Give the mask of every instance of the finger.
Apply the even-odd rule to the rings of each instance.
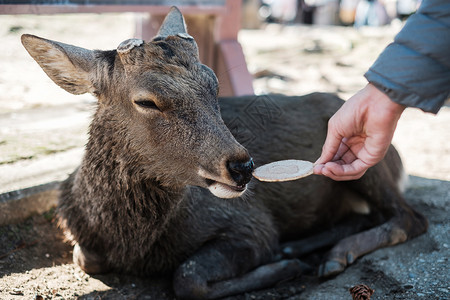
[[[365,172],[370,166],[360,159],[356,159],[351,163],[350,164],[344,163],[346,164],[339,163],[341,164],[330,162],[326,164],[325,163],[325,167],[329,169],[334,175],[339,176],[352,176],[362,173],[360,172]]]
[[[319,165],[314,164],[313,169],[313,174],[320,175],[322,175],[322,169],[324,168],[324,164],[317,164]]]
[[[321,155],[317,161],[316,160],[316,164],[323,164],[332,160],[340,146],[343,137],[336,133],[329,126],[326,139],[323,146]]]
[[[379,141],[378,139],[374,138],[369,138],[367,141],[366,145],[362,148],[358,154],[358,158],[359,157],[367,164],[371,166],[375,165],[376,164],[382,160],[386,153],[388,149],[390,144],[390,140],[388,140],[388,142]]]
[[[322,175],[330,178],[336,181],[347,181],[360,179],[365,173],[365,171],[354,175],[342,175],[338,176],[331,172],[328,168],[324,167],[322,170]]]
[[[337,151],[332,160],[332,161],[336,161],[341,159],[345,153],[346,153],[350,150],[349,146],[344,142],[346,142],[346,138],[343,138],[340,143]]]
[[[348,164],[342,164],[342,161],[336,162],[329,162],[325,164],[321,171],[322,174],[335,180],[351,180],[360,178],[366,171],[370,167],[360,159],[355,159],[352,163]]]
[[[352,150],[347,147],[342,147],[342,150],[340,149],[331,162],[338,163],[336,164],[343,165],[349,165],[359,158],[358,157]],[[343,153],[343,149],[348,149],[344,152]]]
[[[349,150],[342,154],[339,160],[341,165],[349,165],[351,164],[358,159],[358,157],[352,150],[348,149]]]

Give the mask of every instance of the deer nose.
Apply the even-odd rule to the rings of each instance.
[[[242,186],[246,184],[250,181],[252,177],[252,173],[254,169],[254,163],[252,159],[250,158],[249,160],[244,162],[240,161],[230,161],[227,163],[227,167],[230,174],[232,178],[237,184],[237,185]]]

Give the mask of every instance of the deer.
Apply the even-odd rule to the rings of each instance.
[[[183,16],[174,6],[164,20],[157,35],[149,42],[134,38],[124,41],[114,51],[90,50],[26,34],[21,39],[24,47],[50,78],[63,89],[73,94],[91,93],[98,99],[89,130],[89,137],[80,166],[61,184],[58,205],[56,211],[60,226],[73,246],[73,260],[88,274],[115,272],[145,276],[164,274],[171,276],[174,294],[180,299],[214,299],[270,287],[277,283],[307,273],[311,267],[300,258],[325,247],[329,250],[316,270],[317,276],[326,278],[338,274],[362,256],[375,250],[404,242],[426,232],[428,224],[426,218],[407,204],[402,192],[404,172],[400,156],[392,145],[382,162],[368,170],[360,180],[337,182],[323,176],[314,175],[297,181],[270,183],[257,182],[251,175],[256,166],[288,158],[314,161],[319,155],[326,136],[328,121],[344,101],[332,94],[317,93],[301,96],[267,95],[218,98],[219,83],[213,70],[200,62],[197,44],[188,33]],[[265,107],[272,108],[269,115],[251,113]]]

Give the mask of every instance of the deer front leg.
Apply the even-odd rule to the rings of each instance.
[[[391,147],[384,160],[374,167],[369,169],[363,177],[359,180],[347,182],[348,187],[357,193],[369,203],[370,205],[386,222],[378,226],[348,237],[337,243],[330,251],[326,260],[319,269],[319,276],[325,277],[334,275],[343,271],[347,265],[352,264],[358,257],[381,248],[398,244],[406,241],[426,232],[428,225],[426,218],[408,205],[402,195],[401,190],[402,174],[403,172],[400,157],[393,147]]]
[[[90,251],[85,248],[81,246],[77,243],[74,247],[73,252],[73,261],[80,266],[82,270],[89,274],[96,274],[105,273],[109,271],[109,269],[106,264],[106,258],[92,251]]]
[[[250,291],[269,287],[280,281],[295,277],[304,272],[309,267],[295,259],[280,261],[257,267],[260,263],[262,253],[255,252],[255,250],[248,247],[234,247],[230,245],[231,241],[221,241],[210,244],[203,248],[187,260],[179,267],[175,273],[173,282],[175,295],[181,299],[214,299],[239,294]]]
[[[281,281],[282,281],[294,278],[302,274],[310,271],[311,267],[297,259],[286,259],[258,267],[255,269],[239,277],[218,282],[211,284],[210,299],[221,298],[227,296],[241,294],[247,292],[270,287]]]
[[[344,238],[368,228],[371,223],[367,215],[350,215],[342,222],[336,225],[331,228],[320,233],[304,239],[285,243],[281,245],[281,249],[280,253],[283,258],[299,258],[304,255],[325,247],[330,247],[334,245]]]
[[[396,216],[387,222],[371,229],[348,237],[342,240],[334,246],[328,254],[326,260],[319,268],[318,276],[327,277],[341,273],[346,267],[354,262],[358,258],[366,254],[381,248],[398,244],[406,241],[426,231],[427,227],[427,221],[423,216],[411,210],[410,212]]]

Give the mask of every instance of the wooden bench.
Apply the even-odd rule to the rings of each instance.
[[[133,12],[140,13],[136,19],[135,37],[149,41],[156,33],[159,26],[172,5],[178,6],[185,17],[189,32],[194,37],[198,43],[201,61],[212,68],[218,77],[220,84],[220,96],[237,96],[253,94],[252,77],[248,71],[242,49],[237,40],[241,19],[241,0],[178,0],[172,1],[162,0],[23,0],[0,0],[0,14],[48,14]]]

